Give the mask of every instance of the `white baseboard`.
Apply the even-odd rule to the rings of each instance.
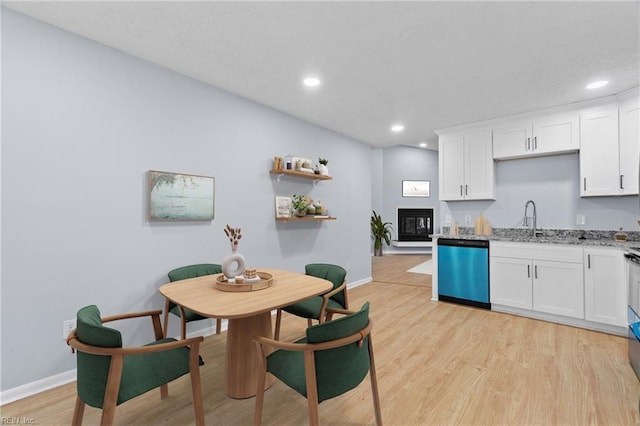
[[[66,384],[76,381],[77,375],[77,370],[73,369],[62,373],[29,383],[10,389],[0,392],[0,406],[11,403]],[[215,334],[215,326],[209,326],[204,328],[191,331],[187,333],[187,337],[202,336],[206,337]],[[371,277],[354,282],[348,284],[348,290],[372,282]],[[228,327],[228,321],[222,319],[221,330],[226,331]],[[177,339],[180,336],[172,336]],[[272,315],[277,311],[273,310]]]
[[[76,374],[77,370],[73,369],[62,373],[29,383],[10,389],[0,392],[0,405],[4,405],[45,391],[57,387],[64,385],[71,382],[76,381]]]

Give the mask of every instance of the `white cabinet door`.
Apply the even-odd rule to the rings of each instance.
[[[620,174],[622,177],[622,195],[633,195],[639,193],[640,135],[640,99],[636,98],[620,103],[619,108],[619,140],[620,162]]]
[[[580,159],[581,191],[581,196],[620,195],[619,155],[618,144],[618,107],[614,104],[609,104],[580,115],[581,143]]]
[[[534,154],[538,155],[550,153],[555,153],[575,151],[579,150],[579,117],[577,113],[573,112],[553,114],[536,119],[533,124],[533,138],[531,150]]]
[[[584,319],[584,301],[583,268],[581,263],[570,263],[535,260],[533,264],[533,309],[537,311]]]
[[[502,160],[575,151],[579,149],[579,117],[577,112],[556,113],[524,120],[519,120],[499,125],[493,130],[493,159]]]
[[[464,139],[462,135],[454,136],[441,137],[439,141],[439,178],[440,182],[439,195],[441,200],[460,200],[464,198],[464,162],[465,158],[464,149]]]
[[[494,163],[492,153],[491,133],[488,131],[484,131],[465,135],[465,199],[473,200],[490,199],[495,199],[495,180]]]
[[[585,319],[591,321],[626,327],[627,289],[627,281],[625,277],[625,265],[622,251],[614,248],[585,248],[584,253],[585,311]]]
[[[531,260],[512,258],[490,257],[490,303],[531,310],[533,306],[532,303],[532,280],[531,276],[532,264]]]
[[[487,131],[479,131],[466,134],[441,136],[439,142],[439,159],[440,199],[448,201],[459,200],[470,200],[495,199],[495,175],[491,147],[491,133]]]
[[[532,129],[531,122],[527,121],[517,121],[500,126],[493,130],[493,159],[506,159],[522,157],[528,154],[531,148],[531,135]]]

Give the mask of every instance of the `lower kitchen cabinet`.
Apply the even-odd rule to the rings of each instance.
[[[531,260],[490,256],[490,300],[492,304],[497,304],[525,309],[532,309],[533,305],[532,290],[531,267]]]
[[[616,247],[580,246],[495,241],[490,243],[490,292],[492,309],[507,312],[619,334],[625,332],[627,323],[626,315],[627,289],[626,269],[622,249]]]
[[[577,318],[584,318],[584,304],[582,248],[536,244],[529,244],[496,242],[491,244],[490,271],[490,279],[491,303],[511,307]]]
[[[586,320],[618,326],[626,327],[627,288],[625,276],[625,265],[622,250],[615,248],[595,248],[584,248],[584,262],[585,316]]]
[[[535,311],[577,318],[584,318],[584,312],[583,267],[582,263],[570,263],[536,260],[533,264],[533,307]]]

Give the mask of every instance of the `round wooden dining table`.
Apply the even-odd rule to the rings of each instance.
[[[257,388],[258,366],[257,348],[252,339],[255,336],[273,337],[271,318],[271,311],[281,308],[330,291],[333,287],[331,281],[303,274],[275,269],[259,268],[258,271],[273,275],[273,283],[268,287],[260,290],[236,292],[216,289],[216,280],[221,274],[211,275],[172,282],[161,286],[159,290],[161,294],[173,302],[206,317],[228,319],[224,375],[224,388],[227,395],[233,398],[247,398],[255,396]],[[265,388],[273,383],[273,377],[268,377]]]

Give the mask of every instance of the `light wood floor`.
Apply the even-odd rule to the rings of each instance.
[[[404,275],[409,259],[396,255],[374,260],[374,282],[351,290],[349,296],[352,308],[359,308],[364,301],[371,301],[371,316],[374,322],[373,341],[381,399],[383,422],[389,425],[639,425],[638,403],[640,385],[627,360],[625,338],[468,307],[430,301],[430,286],[395,284],[387,277]],[[249,425],[252,421],[254,399],[232,400],[223,395],[223,357],[226,335],[206,337],[202,350],[206,364],[201,368],[207,425]],[[189,425],[193,423],[189,376],[171,383],[169,399],[159,401],[159,392],[151,392],[121,405],[116,411],[116,423],[120,425]],[[40,425],[70,424],[75,394],[74,384],[70,384],[2,407],[2,415],[32,418]],[[344,395],[322,403],[320,407],[320,423],[328,425],[362,425],[375,423],[368,377],[359,387]],[[263,423],[267,425],[307,425],[306,400],[277,381],[266,393]],[[292,339],[304,332],[305,320],[286,315],[283,319],[283,339]],[[99,410],[87,406],[84,424],[99,424]],[[377,282],[379,267],[386,273],[383,282]],[[425,259],[414,257],[416,265]]]

